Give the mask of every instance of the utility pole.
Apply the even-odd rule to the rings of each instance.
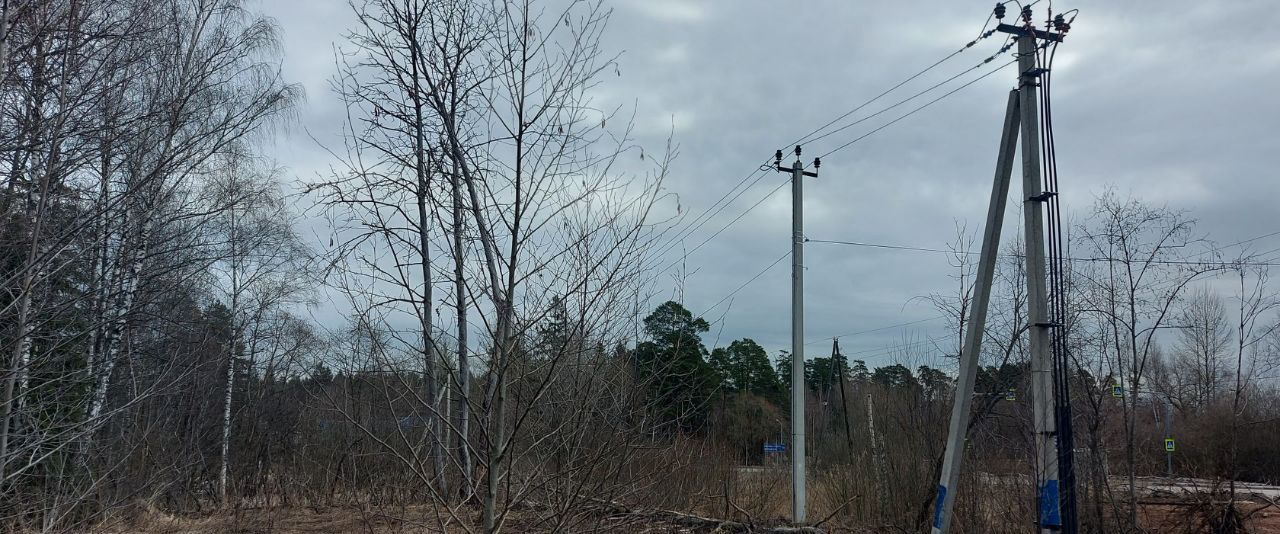
[[[1050,198],[1042,190],[1037,92],[1039,76],[1036,60],[1037,34],[1020,27],[1010,27],[1016,30],[1019,62],[1019,97],[1024,213],[1026,275],[1032,385],[1033,419],[1036,447],[1038,522],[1040,531],[1045,534],[1058,530],[1062,524],[1060,512],[1056,415],[1054,404],[1054,369],[1050,346],[1050,329],[1063,326],[1050,322],[1045,272],[1044,202]]]
[[[1034,28],[1029,6],[1022,11],[1023,25],[998,24],[997,30],[1017,37],[1019,77],[1018,86],[1009,95],[975,285],[969,321],[964,333],[959,373],[936,500],[932,533],[943,534],[949,530],[971,416],[972,401],[1001,230],[1008,194],[1015,150],[1021,140],[1026,278],[1032,381],[1032,394],[1036,450],[1037,530],[1042,533],[1065,531],[1074,533],[1075,517],[1068,517],[1064,526],[1060,495],[1055,395],[1054,359],[1051,350],[1051,332],[1063,326],[1050,321],[1045,269],[1044,205],[1058,193],[1042,191],[1042,185],[1038,105],[1040,77],[1045,71],[1036,64],[1039,41],[1062,41],[1062,34]],[[995,9],[995,18],[1002,19],[1006,10],[1001,2]],[[1069,484],[1065,492],[1074,491]]]
[[[792,324],[791,381],[791,403],[790,412],[792,432],[791,448],[793,499],[793,524],[804,524],[806,515],[805,422],[804,417],[805,399],[803,322],[803,180],[805,176],[816,177],[820,160],[815,158],[812,171],[806,171],[800,159],[801,147],[797,145],[794,150],[796,159],[791,168],[781,166],[782,150],[775,152],[775,169],[779,172],[791,172],[792,192]]]
[[[887,472],[887,459],[884,455],[883,447],[877,436],[874,420],[874,410],[872,393],[869,389],[865,396],[866,400],[868,431],[868,442],[871,453],[871,457],[877,480],[877,486],[881,489],[879,496],[880,512],[882,516],[887,512],[889,494],[888,490],[889,486]]]
[[[1164,448],[1166,453],[1167,471],[1168,478],[1173,479],[1172,460],[1172,452],[1167,442],[1173,438],[1172,433],[1173,414],[1172,410],[1173,406],[1171,400],[1167,400],[1161,404],[1164,409],[1163,424],[1165,443]]]
[[[969,322],[964,332],[959,373],[955,390],[947,444],[936,498],[932,533],[937,534],[947,533],[954,504],[954,491],[959,481],[972,405],[974,388],[981,350],[996,261],[999,249],[1002,226],[1009,188],[1019,126],[1019,111],[1018,89],[1010,92],[999,149],[994,180],[975,282],[974,295],[970,305]]]
[[[845,375],[844,370],[847,364],[840,352],[838,342],[838,338],[833,338],[832,365],[836,367],[838,375],[841,404],[841,411],[843,415],[845,432],[848,451],[851,453],[853,449],[853,443],[851,435],[850,420],[846,395]]]

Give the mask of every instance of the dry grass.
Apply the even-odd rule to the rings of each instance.
[[[479,510],[463,509],[461,515],[467,526],[456,523],[442,528],[436,508],[423,505],[381,510],[358,506],[306,507],[256,507],[194,515],[177,516],[153,510],[136,516],[130,520],[119,520],[94,529],[95,534],[300,534],[304,533],[337,534],[355,533],[384,534],[419,532],[479,532]],[[685,533],[717,532],[712,528],[696,528],[665,521],[656,517],[601,513],[595,520],[583,523],[577,532]],[[1187,517],[1188,507],[1184,504],[1145,504],[1140,509],[1143,522],[1152,532],[1196,532]],[[543,514],[527,510],[512,510],[504,529],[509,532],[536,532],[547,530],[542,524]],[[1249,532],[1256,534],[1280,534],[1280,507],[1253,513],[1248,523]],[[772,512],[771,517],[751,517],[751,522],[760,527],[783,524],[782,517],[789,503],[785,487],[771,493],[767,508]],[[887,527],[857,527],[835,519],[823,527],[828,532],[864,533],[901,531]],[[1245,502],[1240,509],[1246,514],[1264,506]],[[748,519],[739,511],[734,519],[741,521]],[[702,504],[706,508],[712,507],[710,502]]]

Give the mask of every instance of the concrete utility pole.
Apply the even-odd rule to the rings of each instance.
[[[1002,226],[1009,188],[1019,126],[1019,111],[1018,89],[1010,92],[999,149],[994,180],[976,277],[968,324],[965,332],[948,438],[936,500],[932,533],[938,534],[946,532],[949,526],[954,500],[954,490],[958,484],[973,400],[973,393],[979,362],[996,260],[999,250]]]
[[[1157,421],[1163,423],[1164,435],[1166,442],[1164,446],[1166,454],[1167,468],[1167,476],[1172,479],[1173,478],[1172,461],[1172,452],[1167,444],[1168,440],[1173,439],[1172,433],[1173,413],[1173,406],[1172,401],[1167,400],[1161,404],[1164,409],[1163,421]]]
[[[868,442],[871,453],[871,458],[876,475],[877,486],[883,489],[879,493],[880,514],[886,514],[888,507],[888,486],[887,459],[884,454],[883,444],[878,439],[874,421],[874,411],[872,394],[869,390],[865,396],[866,400],[868,431]]]
[[[1037,91],[1039,75],[1036,64],[1036,35],[1019,28],[1022,32],[1018,38],[1019,69],[1020,73],[1019,100],[1023,178],[1026,276],[1032,383],[1033,414],[1036,448],[1038,518],[1040,532],[1051,533],[1061,526],[1059,502],[1058,458],[1054,401],[1054,369],[1050,346],[1050,329],[1061,326],[1049,322],[1045,269],[1044,211],[1041,204],[1047,199],[1042,190]]]
[[[1061,34],[1038,30],[1031,26],[1029,11],[1023,11],[1025,26],[999,24],[997,31],[1016,35],[1018,48],[1019,86],[1010,93],[997,161],[995,176],[980,256],[969,322],[966,328],[947,442],[936,500],[932,533],[943,534],[949,529],[972,409],[972,402],[1004,212],[1006,206],[1014,155],[1021,134],[1026,273],[1032,380],[1032,396],[1036,447],[1037,525],[1039,533],[1057,532],[1063,525],[1060,502],[1054,395],[1054,367],[1050,344],[1051,329],[1062,327],[1050,321],[1045,271],[1044,203],[1057,193],[1042,191],[1039,124],[1037,104],[1040,75],[1045,72],[1036,65],[1036,53],[1039,40],[1062,41]],[[1001,3],[996,10],[997,19],[1004,15]]]
[[[816,177],[820,161],[816,157],[813,164],[814,171],[805,171],[800,159],[801,147],[796,145],[794,152],[797,158],[791,168],[781,166],[782,153],[779,149],[775,155],[775,167],[778,172],[791,172],[792,192],[792,341],[791,364],[791,407],[790,412],[792,433],[791,448],[793,497],[793,524],[803,524],[806,514],[805,425],[804,417],[805,397],[803,323],[803,193],[802,183],[805,176]]]

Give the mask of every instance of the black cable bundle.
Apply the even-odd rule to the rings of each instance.
[[[1056,41],[1051,48],[1043,48],[1037,59],[1044,71],[1041,78],[1040,103],[1042,157],[1044,165],[1044,189],[1054,193],[1047,201],[1047,239],[1050,293],[1049,298],[1050,322],[1057,324],[1051,335],[1051,350],[1054,368],[1054,405],[1057,432],[1055,436],[1058,453],[1059,487],[1059,502],[1062,519],[1062,531],[1067,534],[1074,534],[1078,531],[1074,456],[1073,421],[1070,400],[1070,382],[1072,377],[1067,339],[1068,317],[1066,256],[1062,236],[1062,214],[1059,202],[1059,188],[1051,109],[1051,69],[1057,45]]]

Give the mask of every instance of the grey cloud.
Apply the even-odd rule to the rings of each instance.
[[[1093,195],[1108,185],[1191,211],[1206,232],[1226,243],[1279,229],[1273,215],[1280,184],[1272,175],[1280,138],[1273,133],[1280,109],[1272,94],[1280,81],[1280,43],[1269,2],[1087,2],[1055,2],[1056,8],[1079,8],[1082,13],[1058,54],[1054,83],[1055,124],[1065,208],[1078,217],[1086,212]],[[661,147],[673,123],[681,152],[666,186],[678,195],[684,211],[697,214],[788,141],[883,90],[973,38],[987,16],[990,2],[768,2],[764,1],[662,2],[617,2],[606,44],[621,53],[620,76],[609,75],[597,96],[602,106],[637,106],[640,140],[651,152]],[[806,184],[807,234],[812,238],[845,239],[937,247],[953,239],[956,220],[978,233],[983,220],[1006,92],[1014,82],[1009,68],[825,160],[821,178]],[[943,255],[816,245],[807,246],[808,339],[929,318],[937,313],[912,297],[952,290],[951,272]],[[788,194],[785,188],[687,260],[697,271],[684,283],[687,306],[696,312],[706,309],[774,260],[789,244]],[[301,121],[311,131],[328,136],[339,127],[340,115],[323,82],[333,68],[331,48],[350,19],[345,2],[274,0],[263,6],[278,19],[285,33],[286,74],[306,82],[310,103]],[[782,262],[709,316],[722,344],[739,337],[754,337],[773,353],[789,344],[787,261]],[[1000,46],[998,34],[883,101],[888,103],[971,66]],[[946,335],[938,321],[842,340],[848,350],[876,349],[910,336]],[[733,218],[785,178],[770,175],[685,242],[691,248]],[[324,157],[308,139],[294,134],[279,157],[302,177],[323,169]],[[884,121],[876,120],[805,147],[807,160],[865,132]],[[1257,243],[1263,250],[1280,246],[1280,237]],[[810,354],[826,352],[827,344],[813,344]],[[1007,228],[1016,229],[1017,217],[1011,211]]]

